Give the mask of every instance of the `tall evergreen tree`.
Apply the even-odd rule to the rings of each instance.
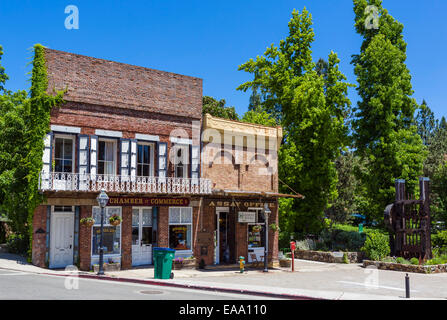
[[[435,119],[434,114],[428,106],[424,99],[418,111],[416,118],[418,132],[422,139],[425,146],[429,145],[432,138],[435,132],[436,128],[436,123]]]
[[[262,97],[260,93],[259,94],[256,88],[254,88],[251,95],[249,99],[249,102],[248,111],[250,111],[263,108],[262,107]]]
[[[406,57],[406,44],[403,38],[403,25],[393,18],[382,6],[382,0],[354,0],[355,24],[356,30],[363,38],[360,54],[352,56],[358,83],[357,91],[360,97],[355,113],[356,118],[353,123],[355,148],[358,154],[368,161],[367,169],[362,173],[361,177],[366,187],[369,201],[370,214],[378,220],[382,220],[384,207],[394,200],[394,179],[404,179],[408,182],[409,192],[416,185],[418,177],[422,172],[423,163],[426,153],[421,139],[414,124],[414,115],[417,105],[412,95],[411,77],[405,63]],[[378,25],[372,27],[367,22],[371,18],[367,6],[375,6],[379,14]]]
[[[346,78],[340,71],[338,65],[340,61],[335,53],[331,52],[328,58],[327,76],[319,75],[315,69],[316,65],[312,60],[311,47],[314,37],[311,14],[305,9],[300,13],[294,9],[289,25],[289,35],[279,43],[279,47],[272,45],[266,49],[264,55],[241,65],[238,69],[254,74],[254,79],[239,86],[238,91],[259,88],[264,97],[263,104],[264,109],[275,117],[285,130],[285,142],[280,151],[279,177],[282,181],[295,191],[305,195],[305,200],[294,201],[292,210],[286,213],[288,231],[314,232],[320,229],[324,211],[330,202],[337,196],[337,175],[334,162],[346,144],[347,129],[344,122],[344,117],[350,104],[347,94],[349,84],[345,82]]]

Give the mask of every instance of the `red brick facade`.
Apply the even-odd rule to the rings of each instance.
[[[46,267],[46,255],[47,251],[46,240],[46,232],[47,228],[46,224],[47,220],[47,206],[40,205],[42,206],[38,206],[34,213],[33,220],[33,235],[32,260],[35,265],[42,267]],[[42,229],[44,232],[40,232]]]
[[[168,177],[174,176],[174,166],[170,164],[171,134],[173,130],[183,130],[189,139],[193,139],[192,122],[202,123],[202,83],[201,79],[62,52],[54,50],[45,49],[49,82],[48,90],[67,88],[64,105],[59,108],[54,108],[51,113],[51,125],[75,128],[79,128],[79,133],[67,133],[75,138],[74,166],[76,173],[80,164],[78,139],[79,135],[87,135],[90,142],[97,129],[121,132],[121,139],[136,139],[137,134],[154,136],[158,139],[156,143],[167,143],[168,153]],[[214,235],[216,230],[216,206],[210,206],[210,201],[217,200],[230,203],[221,205],[229,207],[228,228],[230,262],[236,262],[239,256],[248,257],[248,228],[246,223],[237,223],[237,212],[248,209],[232,207],[230,201],[269,202],[272,213],[268,224],[278,223],[277,200],[273,197],[262,197],[255,195],[236,196],[207,194],[202,195],[184,194],[170,194],[141,193],[145,197],[186,197],[190,199],[192,210],[192,252],[199,263],[202,259],[206,265],[214,265],[215,255]],[[79,257],[78,263],[81,270],[89,270],[96,257],[92,257],[92,228],[79,223],[80,218],[92,217],[92,207],[97,206],[95,198],[99,192],[62,191],[46,192],[47,202],[36,209],[34,216],[33,263],[40,266],[48,266],[49,253],[48,240],[52,233],[47,231],[47,210],[53,206],[74,206],[79,214],[75,223],[79,228],[77,248]],[[276,172],[269,176],[260,176],[257,170],[266,167],[265,162],[257,160],[258,155],[253,150],[244,149],[244,157],[250,160],[247,164],[218,164],[213,161],[201,164],[200,177],[210,179],[214,190],[238,190],[248,192],[278,192]],[[132,206],[123,206],[121,210],[122,218],[120,243],[121,249],[119,256],[122,270],[132,268]],[[169,247],[169,207],[161,206],[156,209],[156,238],[152,241],[159,247]],[[277,259],[277,248],[278,234],[269,228],[269,259]],[[136,195],[129,192],[107,192],[111,196],[127,197]],[[116,173],[120,172],[120,149],[116,149]],[[232,145],[222,145],[222,151],[232,154]],[[154,168],[158,167],[157,157],[158,150],[154,149]],[[52,160],[57,155],[52,148]],[[118,144],[120,138],[115,138]]]

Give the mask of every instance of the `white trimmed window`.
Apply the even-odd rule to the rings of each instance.
[[[55,148],[54,153],[55,157],[54,158],[54,172],[63,173],[74,173],[74,136],[64,135],[55,135],[54,144]]]
[[[116,152],[117,154],[116,147],[116,140],[104,139],[99,139],[98,148],[98,174],[109,175],[116,175]]]
[[[144,176],[142,177],[154,176],[154,143],[138,143],[137,152],[137,176]]]
[[[121,225],[115,226],[110,225],[109,220],[110,217],[115,214],[122,216],[121,207],[106,207],[104,210],[103,241],[104,254],[121,254]],[[93,207],[93,216],[95,223],[92,229],[92,255],[99,255],[99,249],[101,229],[101,211],[100,207]]]
[[[176,157],[176,161],[174,164],[174,177],[179,178],[188,178],[188,166],[189,146],[187,145],[183,145],[177,144],[175,145],[174,146],[174,150]]]
[[[255,248],[264,247],[265,243],[265,220],[262,212],[262,208],[248,208],[248,211],[252,212],[256,212],[256,223],[248,223],[248,248]]]
[[[192,250],[192,207],[169,207],[169,248],[177,250]]]

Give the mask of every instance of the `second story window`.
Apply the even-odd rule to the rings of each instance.
[[[154,174],[153,169],[153,150],[154,152],[153,144],[145,143],[140,143],[142,144],[138,144],[137,157],[137,175],[146,177],[155,175]]]
[[[54,170],[55,172],[64,173],[70,173],[74,172],[74,165],[73,161],[74,157],[73,155],[74,151],[73,144],[73,138],[65,137],[61,136],[61,137],[56,136],[55,141],[55,157],[54,166],[55,164]]]
[[[187,178],[188,176],[187,171],[187,167],[188,159],[187,161],[188,151],[188,146],[182,145],[177,145],[175,149],[177,160],[175,164],[174,162],[174,176],[177,178]]]
[[[116,142],[113,140],[99,140],[98,159],[98,174],[111,175],[116,175]]]

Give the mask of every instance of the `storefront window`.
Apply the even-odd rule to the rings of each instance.
[[[251,248],[255,248],[264,247],[265,243],[265,222],[263,214],[261,208],[254,208],[252,209],[248,209],[248,211],[253,211],[257,212],[256,219],[256,223],[252,223],[248,224],[248,247]]]
[[[192,228],[192,208],[188,207],[183,208],[175,207],[170,207],[169,210],[169,247],[176,250],[191,250]]]
[[[259,225],[249,224],[248,227],[248,247],[251,248],[264,247],[265,239],[265,234],[264,225]]]
[[[121,215],[121,208],[106,207],[104,210],[104,217],[103,240],[104,254],[120,254],[121,250],[120,246],[121,240],[121,226],[113,226],[109,224],[109,217],[114,214]],[[99,248],[101,233],[101,209],[98,207],[93,207],[93,216],[95,223],[93,227],[92,242],[92,255],[99,255]]]

